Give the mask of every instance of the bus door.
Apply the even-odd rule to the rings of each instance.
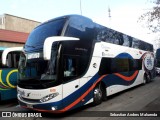
[[[80,88],[80,82],[79,80],[81,79],[78,79],[79,69],[78,67],[79,63],[78,58],[79,60],[79,56],[73,56],[67,55],[63,55],[62,63],[63,73],[63,92],[62,90],[63,94],[63,104],[65,107],[68,103],[68,105],[72,103],[78,99],[80,94],[81,93],[75,94],[77,93],[79,88]]]

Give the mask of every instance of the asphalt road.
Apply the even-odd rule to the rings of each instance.
[[[133,113],[137,116],[136,111],[138,111],[139,116],[139,112],[146,113],[146,111],[150,111],[153,113],[159,114],[160,116],[160,77],[156,77],[152,82],[145,85],[140,85],[112,96],[108,97],[108,100],[97,106],[92,106],[92,104],[82,107],[73,111],[69,113],[63,114],[52,114],[44,113],[42,114],[42,118],[29,117],[29,118],[24,117],[12,118],[0,118],[0,120],[52,120],[57,119],[66,120],[64,119],[71,120],[75,119],[78,120],[86,120],[84,119],[91,120],[104,120],[108,119],[115,120],[126,120],[130,119],[133,120],[137,119],[144,120],[151,120],[155,119],[159,120],[160,118],[160,117],[108,117],[108,115],[110,115],[117,112],[120,113],[124,111],[128,111],[123,113],[125,113],[130,112],[128,113]],[[17,111],[26,113],[29,112],[34,112],[19,107],[19,106],[16,100],[10,100],[12,101],[8,101],[0,103],[0,111]]]

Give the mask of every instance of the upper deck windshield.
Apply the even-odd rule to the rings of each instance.
[[[33,50],[38,47],[42,48],[42,46],[46,38],[54,36],[60,36],[64,26],[66,20],[65,18],[61,18],[61,19],[52,20],[52,21],[45,23],[39,26],[32,31],[29,36],[26,42],[25,47],[25,51],[28,51]]]

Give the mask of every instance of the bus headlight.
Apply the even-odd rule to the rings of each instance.
[[[40,99],[40,102],[45,102],[50,100],[55,97],[59,95],[59,93],[53,93],[51,94],[50,94]]]

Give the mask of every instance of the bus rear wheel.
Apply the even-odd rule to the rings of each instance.
[[[146,83],[147,83],[151,82],[151,78],[150,74],[146,74]]]
[[[98,84],[95,88],[93,92],[93,105],[97,105],[102,103],[103,94],[101,84]]]
[[[145,74],[144,76],[144,80],[143,84],[149,83],[151,81],[151,77],[150,74]]]

